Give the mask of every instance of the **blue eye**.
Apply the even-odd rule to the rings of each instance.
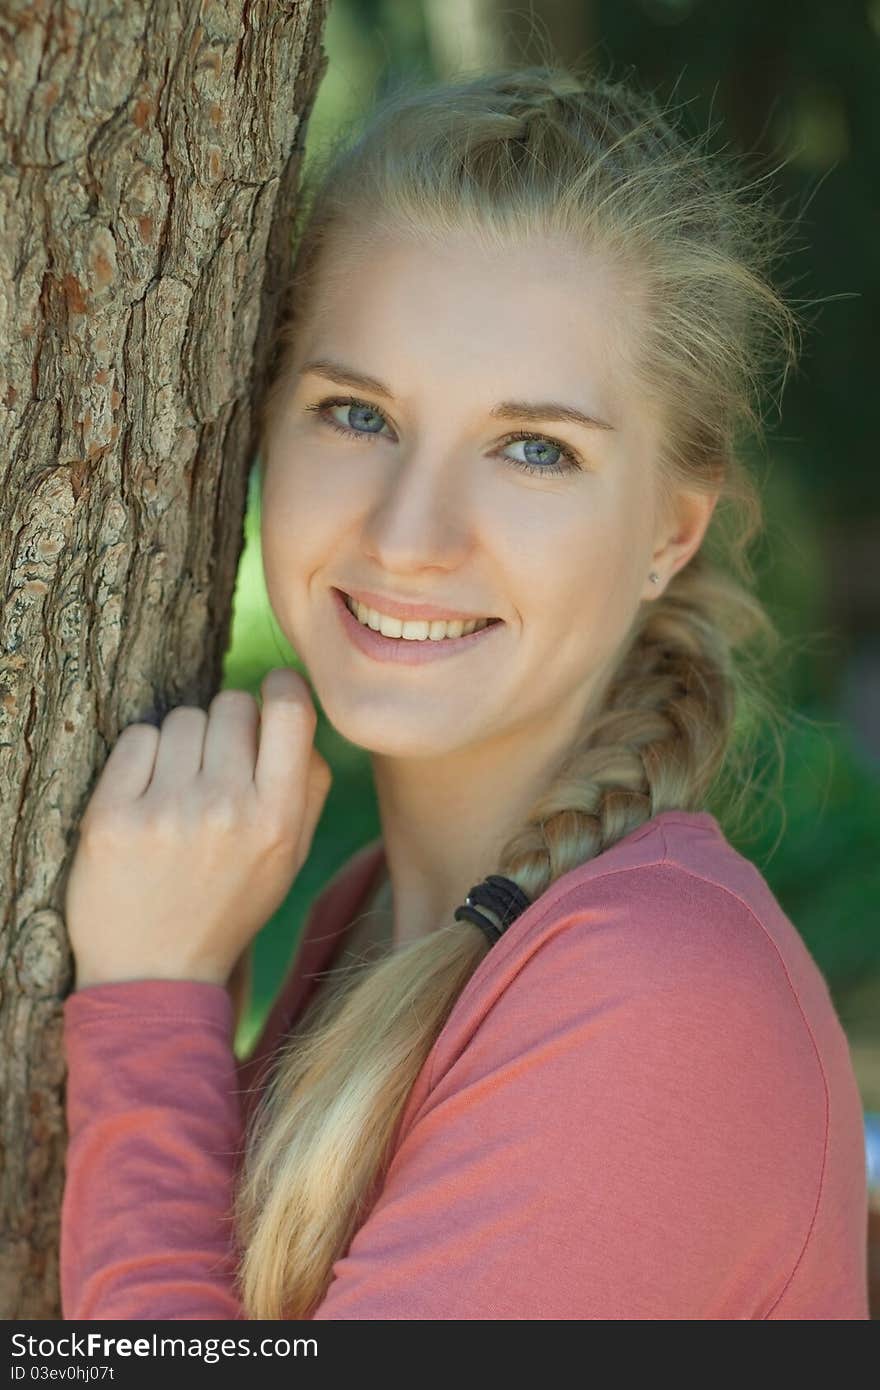
[[[537,476],[562,475],[581,470],[582,466],[577,456],[571,448],[560,441],[537,433],[520,432],[507,436],[502,442],[501,448],[517,442],[544,446],[543,452],[548,446],[565,460],[564,465],[557,462],[544,463],[507,457],[506,461],[525,472]],[[333,408],[343,406],[348,407],[349,416],[353,411],[361,412],[374,419],[385,420],[384,414],[378,408],[358,399],[347,397],[334,397],[306,406],[306,410],[316,412],[320,419],[344,436],[372,440],[380,436],[381,429],[353,428],[341,424],[326,413]]]
[[[366,403],[350,398],[331,398],[303,407],[306,411],[316,413],[321,422],[328,425],[342,435],[368,440],[378,437],[380,430],[368,428],[362,429],[354,429],[341,424],[326,412],[336,407],[347,406],[350,411],[364,412],[369,416],[385,419],[381,412]]]
[[[384,416],[373,407],[361,402],[353,400],[336,400],[321,403],[317,406],[307,407],[313,410],[324,407],[328,409],[340,406],[348,406],[349,417],[354,411],[356,420],[360,414],[360,424],[364,424],[363,416],[384,420]],[[353,428],[347,427],[330,417],[325,421],[343,433],[349,435],[362,435],[367,437],[377,435],[381,431],[371,427],[368,420],[365,428]]]
[[[567,460],[565,467],[556,462],[546,464],[535,464],[526,460],[510,459],[510,462],[528,472],[543,474],[563,474],[580,469],[580,465],[571,450],[560,442],[539,434],[522,433],[508,436],[504,445],[520,442],[530,445],[543,446],[537,450],[539,456],[549,448]]]

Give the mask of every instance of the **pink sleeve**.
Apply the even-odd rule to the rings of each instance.
[[[265,1082],[265,1066],[285,1036],[291,1012],[307,999],[330,941],[337,894],[351,884],[350,860],[325,884],[313,902],[281,986],[249,1056],[237,1061],[234,1052],[234,1009],[226,988],[190,981],[139,980],[89,987],[69,995],[63,1007],[68,1145],[61,1217],[60,1270],[63,1319],[227,1319],[243,1317],[233,1290],[229,1211],[246,1119]]]
[[[774,952],[744,912],[709,931],[687,910],[678,886],[668,918],[627,904],[561,913],[457,1047],[437,1049],[431,1090],[411,1118],[371,1213],[340,1260],[315,1319],[679,1319],[768,1316],[808,1242],[821,1188],[825,1117],[822,1071],[796,998]],[[231,1292],[226,1221],[239,1128],[229,997],[215,986],[147,981],[85,990],[66,1001],[71,1146],[63,1216],[62,1275],[65,1318],[241,1318]],[[462,996],[446,1033],[450,1038],[470,1005]]]
[[[241,1114],[230,995],[220,986],[189,981],[142,980],[88,987],[69,996],[64,1002],[64,1045],[68,1072],[66,1105],[69,1139],[61,1219],[61,1295],[64,1320],[133,1319],[228,1319],[242,1316],[232,1290],[228,1215],[237,1154],[241,1140]]]

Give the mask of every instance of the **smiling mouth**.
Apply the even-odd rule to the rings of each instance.
[[[473,620],[403,620],[389,616],[354,599],[340,590],[340,594],[348,610],[361,625],[387,638],[415,642],[433,641],[438,642],[470,635],[501,622],[500,618],[485,618]]]

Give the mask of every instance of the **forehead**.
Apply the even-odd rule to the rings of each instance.
[[[619,413],[627,394],[625,350],[628,306],[621,275],[599,254],[589,254],[555,236],[536,237],[499,248],[464,232],[442,242],[387,234],[338,242],[320,275],[310,323],[301,336],[296,359],[320,355],[352,360],[384,380],[414,385],[423,375],[448,383],[492,380],[509,388],[519,386],[535,394],[574,392],[586,408],[607,419]]]

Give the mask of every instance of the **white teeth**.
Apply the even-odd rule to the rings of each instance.
[[[489,619],[470,620],[438,621],[417,620],[403,621],[382,613],[346,596],[346,605],[361,623],[385,636],[405,640],[443,640],[469,634],[488,625]]]
[[[403,624],[400,619],[389,617],[381,614],[379,630],[383,636],[397,638],[402,637]]]

